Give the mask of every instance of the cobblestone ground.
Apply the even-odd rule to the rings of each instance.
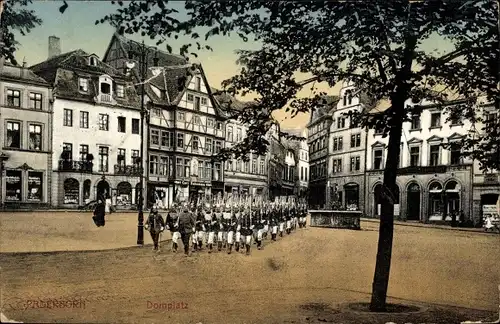
[[[166,323],[383,323],[390,321],[398,323],[455,323],[459,320],[491,320],[498,309],[498,285],[500,281],[500,236],[404,226],[396,226],[389,293],[392,302],[427,305],[428,311],[414,315],[366,315],[344,311],[346,302],[369,302],[378,235],[376,223],[363,222],[361,231],[310,228],[300,230],[273,243],[267,242],[263,251],[252,249],[252,255],[202,252],[187,258],[180,254],[173,254],[165,248],[157,254],[148,246],[106,251],[40,253],[1,253],[1,311],[10,319],[26,322]],[[105,228],[95,228],[88,214],[68,214],[54,213],[50,215],[40,214],[11,214],[2,216],[1,231],[1,251],[87,249],[117,248],[135,244],[136,236],[136,214],[114,214],[109,216]]]

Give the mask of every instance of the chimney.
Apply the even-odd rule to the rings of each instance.
[[[27,63],[25,58],[24,57],[21,69],[21,78],[25,78],[26,76]]]
[[[51,36],[49,37],[48,52],[48,57],[49,59],[53,57],[61,54],[60,38],[59,38],[55,36]]]

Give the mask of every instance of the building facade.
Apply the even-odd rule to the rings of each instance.
[[[360,94],[355,92],[354,87],[348,83],[344,83],[343,87],[340,91],[340,100],[337,101],[336,108],[331,112],[332,120],[329,130],[327,174],[328,172],[327,199],[327,205],[339,209],[357,210],[364,211],[365,196],[364,195],[365,189],[366,131],[358,126],[348,115],[349,112],[361,112],[365,109],[366,99]]]
[[[104,63],[94,54],[88,54],[81,49],[58,55],[60,49],[55,48],[59,42],[52,37],[49,43],[49,59],[31,68],[35,73],[49,82],[53,87],[53,98],[52,167],[53,171],[52,198],[52,206],[72,208],[84,205],[101,197],[108,199],[119,208],[132,208],[137,202],[141,172],[140,162],[138,159],[140,147],[140,114],[138,96],[130,79],[119,71]]]
[[[325,98],[325,105],[314,109],[311,113],[310,121],[307,126],[307,144],[309,148],[309,206],[316,209],[329,207],[330,202],[328,198],[330,194],[328,188],[328,166],[329,154],[328,150],[330,137],[330,131],[333,121],[333,113],[339,100],[337,96],[330,96]]]
[[[446,107],[441,107],[425,101],[418,104],[408,100],[406,105],[419,105],[421,113],[412,116],[411,121],[404,123],[397,183],[399,192],[394,198],[395,204],[395,217],[399,219],[426,222],[450,221],[452,213],[464,212],[466,218],[470,218],[472,210],[472,190],[473,172],[472,161],[463,158],[458,144],[471,128],[471,124],[466,120],[452,119],[448,122],[449,116]],[[387,152],[387,144],[388,138],[382,138],[381,134],[375,130],[369,130],[368,134],[367,155],[367,192],[366,215],[379,218],[381,209],[381,196],[383,192],[383,173]],[[460,104],[460,102],[450,102],[449,105]]]
[[[247,161],[232,158],[224,162],[224,185],[226,194],[241,195],[259,195],[268,197],[268,188],[267,184],[268,180],[267,173],[268,155],[261,156],[254,153],[249,153]],[[248,103],[241,102],[225,93],[219,93],[215,95],[217,103],[227,114],[227,119],[225,125],[225,148],[230,148],[237,144],[242,142],[246,135],[248,127],[238,118],[238,114],[244,109]],[[216,88],[213,93],[217,93]]]
[[[299,141],[297,149],[297,164],[298,186],[298,196],[302,198],[307,198],[309,194],[309,147],[307,143],[307,136],[307,130],[302,130],[299,136],[306,139],[302,141]]]
[[[483,223],[485,214],[490,213],[495,211],[498,212],[500,195],[500,183],[498,170],[491,170],[484,172],[480,169],[480,165],[478,161],[473,161],[473,186],[472,209],[472,219],[474,223]],[[481,122],[473,126],[479,137],[483,131],[488,131],[483,127],[488,126],[485,124],[491,122],[497,124],[500,117],[498,111],[492,103],[482,103],[478,108],[478,114],[480,114],[485,122]]]
[[[144,62],[147,67],[145,77],[145,89],[148,114],[147,125],[147,151],[148,203],[156,203],[161,207],[169,207],[175,199],[195,201],[205,196],[222,194],[224,189],[224,178],[222,162],[213,161],[212,155],[217,154],[223,148],[225,135],[224,127],[225,115],[217,106],[201,65],[188,64],[183,58],[163,52],[155,48],[145,47],[138,43],[116,34],[112,37],[103,61],[117,68],[125,69],[132,65],[132,71],[140,81],[141,77],[140,67]],[[141,54],[145,50],[145,60],[141,60]]]
[[[51,140],[52,122],[52,108],[50,86],[47,82],[28,69],[25,64],[21,67],[5,63],[0,70],[0,122],[2,129],[0,136],[1,149],[0,156],[1,171],[0,190],[0,205],[11,207],[29,206],[35,208],[49,204],[51,200],[51,174],[52,162],[51,158],[52,146]]]

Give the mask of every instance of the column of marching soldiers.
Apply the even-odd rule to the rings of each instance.
[[[169,208],[165,223],[155,206],[153,207],[144,227],[150,231],[154,244],[153,250],[159,250],[160,234],[165,228],[171,232],[172,242],[172,251],[177,252],[179,238],[183,242],[185,255],[189,255],[189,247],[192,246],[192,253],[207,249],[210,254],[215,250],[219,251],[226,250],[229,255],[233,249],[237,252],[241,251],[250,254],[252,244],[256,244],[259,250],[263,248],[263,241],[269,238],[273,241],[285,235],[289,235],[297,229],[306,227],[307,213],[307,207],[305,201],[299,201],[293,196],[277,198],[274,202],[264,200],[259,197],[245,196],[228,196],[212,199],[199,200],[195,203],[175,203]]]

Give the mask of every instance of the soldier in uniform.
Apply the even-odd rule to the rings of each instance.
[[[292,224],[292,216],[289,208],[288,205],[285,209],[286,228],[286,231],[288,235],[291,234]]]
[[[207,241],[209,252],[210,254],[212,251],[215,238],[215,233],[218,226],[218,222],[215,213],[213,213],[211,217],[212,217],[210,221],[208,221],[207,225],[208,237]]]
[[[182,205],[182,211],[179,216],[178,225],[178,230],[180,234],[184,247],[184,251],[186,255],[189,255],[189,244],[190,238],[193,233],[193,231],[195,224],[195,216],[191,213],[187,204]]]
[[[246,250],[246,255],[250,255],[250,250],[252,241],[253,227],[254,227],[251,223],[251,212],[247,212],[242,215],[242,217],[243,217],[241,221],[242,221],[241,228],[240,232],[245,244]]]
[[[285,229],[285,225],[286,221],[284,210],[282,205],[280,205],[278,210],[279,228],[279,236],[282,237],[283,237],[283,233]]]
[[[159,239],[161,232],[163,232],[165,225],[163,218],[158,212],[157,208],[155,205],[151,210],[145,225],[145,228],[150,231],[151,237],[153,241],[154,245],[153,250],[159,251]]]
[[[270,217],[271,235],[271,239],[276,242],[276,238],[278,233],[279,224],[277,210],[275,206],[273,206],[270,212]]]
[[[192,239],[193,243],[193,251],[202,250],[203,243],[203,239],[205,234],[204,225],[204,216],[203,216],[201,208],[198,208],[196,215],[197,213],[194,230],[195,234]]]
[[[257,249],[260,250],[261,250],[262,246],[263,234],[264,233],[265,221],[260,213],[260,211],[257,211],[256,214],[255,221],[256,235]]]
[[[176,212],[178,207],[174,204],[167,215],[166,225],[167,229],[169,229],[171,233],[172,243],[172,248],[173,252],[177,252],[178,246],[178,239],[180,238],[180,234],[178,229],[179,223],[179,214]]]

